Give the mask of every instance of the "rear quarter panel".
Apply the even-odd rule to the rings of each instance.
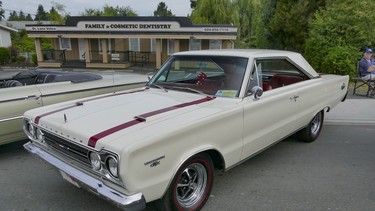
[[[307,125],[318,112],[325,109],[333,109],[336,105],[342,101],[347,93],[348,88],[349,84],[349,76],[327,75],[323,75],[319,78],[315,78],[305,82],[302,86],[298,87],[299,103],[299,109],[300,117],[298,118],[301,126]]]

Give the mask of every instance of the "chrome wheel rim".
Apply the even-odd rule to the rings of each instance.
[[[318,134],[320,130],[322,121],[322,115],[323,114],[319,113],[316,115],[315,116],[311,122],[311,134],[314,136]]]
[[[176,198],[180,206],[184,208],[189,208],[195,206],[203,198],[207,184],[208,177],[206,169],[203,164],[197,163],[193,163],[186,167],[183,171],[178,180],[176,188]]]

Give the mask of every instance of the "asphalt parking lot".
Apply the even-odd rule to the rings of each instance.
[[[314,142],[308,144],[299,142],[292,136],[265,151],[240,165],[224,173],[217,172],[212,193],[203,211],[255,210],[349,210],[373,211],[375,207],[375,143],[374,137],[375,131],[375,125],[338,125],[330,124],[324,126],[320,138]],[[60,174],[51,167],[25,151],[22,146],[26,141],[0,146],[0,185],[3,189],[0,193],[0,210],[28,210],[32,211],[55,210],[89,210],[93,211],[106,210],[120,210],[108,202],[92,194],[77,188],[62,179]],[[145,210],[149,211],[155,211],[151,203]]]

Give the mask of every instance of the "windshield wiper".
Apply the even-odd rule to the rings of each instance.
[[[187,90],[191,92],[197,93],[203,95],[210,97],[212,96],[210,95],[208,95],[201,91],[188,87],[180,87],[174,86],[170,88],[175,89]]]
[[[148,87],[155,87],[160,89],[166,92],[168,92],[168,90],[162,86],[155,84],[149,84]]]

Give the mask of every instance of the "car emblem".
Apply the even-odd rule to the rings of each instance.
[[[148,161],[144,163],[145,166],[149,165],[149,167],[155,167],[160,164],[161,161],[159,161],[165,158],[165,155],[164,155],[162,156],[161,156],[152,160]]]

